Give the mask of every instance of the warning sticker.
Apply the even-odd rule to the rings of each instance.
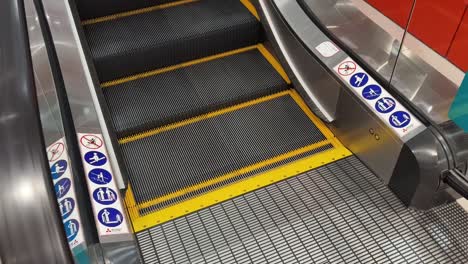
[[[64,149],[64,145],[62,142],[58,142],[53,144],[47,149],[47,154],[49,162],[53,162],[59,159],[63,153],[65,148]]]
[[[51,175],[54,184],[54,188],[64,226],[65,231],[70,248],[73,249],[84,242],[84,235],[81,226],[81,220],[78,208],[76,202],[76,196],[74,187],[74,183],[71,170],[69,164],[69,159],[66,151],[64,138],[63,138],[48,146],[47,151]]]
[[[357,66],[355,62],[348,60],[345,61],[338,65],[337,70],[338,73],[342,76],[348,76],[352,74],[356,71]]]
[[[103,142],[101,138],[95,135],[90,134],[86,134],[80,137],[80,144],[86,148],[91,149],[98,149],[102,147],[103,146]]]
[[[316,49],[321,55],[327,58],[328,58],[333,56],[339,52],[339,49],[333,43],[329,41],[325,41],[317,46]]]
[[[392,96],[367,73],[350,58],[347,58],[341,63],[337,65],[334,69],[346,83],[350,90],[354,93],[389,127],[404,141],[406,141],[424,129],[423,124]]]
[[[113,178],[111,165],[108,161],[108,154],[101,134],[78,134],[84,167],[89,191],[95,217],[98,228],[98,232],[100,236],[105,236],[119,234],[129,234],[128,225],[121,202],[120,195],[115,179]]]

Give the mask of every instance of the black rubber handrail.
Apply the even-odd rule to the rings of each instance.
[[[445,182],[456,191],[465,198],[468,199],[468,180],[459,170],[455,169],[448,171],[444,179],[444,183]]]

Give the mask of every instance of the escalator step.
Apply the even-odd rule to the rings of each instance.
[[[98,0],[100,1],[92,0],[77,0],[76,3],[78,11],[82,20],[86,20],[93,19],[101,17],[113,15],[119,13],[130,11],[138,9],[147,8],[155,5],[159,5],[167,3],[174,2],[174,0],[150,0],[152,1],[144,0]]]
[[[97,23],[85,24],[84,30],[99,77],[100,81],[104,82],[147,71],[223,52],[260,43],[261,29],[259,22],[239,0],[204,0],[139,14]]]
[[[220,108],[243,102],[287,89],[287,84],[254,45],[246,51],[228,56],[162,73],[103,88],[104,93],[116,133],[119,138],[185,119],[189,117],[216,110]]]
[[[181,199],[189,199],[185,194],[202,189],[207,190],[222,186],[227,182],[214,179],[229,179],[225,177],[238,170],[264,161],[326,140],[326,138],[293,98],[289,90],[242,104],[234,106],[228,112],[225,108],[217,114],[211,113],[192,122],[185,124],[175,124],[172,128],[164,127],[160,130],[120,141],[122,153],[127,166],[134,197],[137,204],[146,203],[153,201],[164,201],[164,196],[173,198],[180,194]],[[240,172],[232,177],[243,176]]]

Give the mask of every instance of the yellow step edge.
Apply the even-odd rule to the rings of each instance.
[[[126,144],[130,142],[154,135],[171,130],[194,123],[221,115],[248,107],[257,104],[277,98],[282,96],[289,95],[292,91],[288,90],[285,91],[262,97],[243,103],[212,112],[191,118],[151,130],[120,139],[119,142],[121,144]]]
[[[207,62],[226,57],[238,54],[256,49],[258,49],[264,57],[280,75],[284,79],[287,84],[290,84],[291,82],[286,73],[280,64],[268,50],[261,44],[259,44],[250,46],[230,51],[221,53],[190,61],[154,70],[118,79],[102,83],[100,87],[105,88],[136,80],[146,78],[152,76],[179,69],[192,66],[198,64]]]
[[[345,147],[340,147],[321,152],[262,173],[238,182],[226,186],[163,209],[153,213],[131,219],[135,233],[154,226],[155,226],[196,211],[216,204],[275,183],[295,176],[305,172],[333,162],[352,155]]]
[[[162,68],[130,76],[110,81],[101,83],[101,87],[104,88],[124,83],[156,75],[175,70],[182,68],[188,67],[197,64],[207,62],[229,56],[249,51],[258,48],[256,44],[252,46],[250,46],[218,54],[182,63],[175,65]]]
[[[209,187],[221,182],[229,180],[237,176],[243,175],[248,173],[268,166],[277,163],[313,150],[332,143],[327,140],[324,140],[280,155],[277,156],[252,165],[247,166],[220,176],[195,185],[190,186],[169,194],[162,196],[156,198],[149,201],[137,204],[136,206],[138,209],[142,209],[162,203],[166,201],[180,197],[186,194],[194,192],[204,188]]]
[[[88,25],[104,22],[117,19],[135,15],[146,13],[154,11],[168,8],[199,1],[200,0],[179,0],[181,1],[177,1],[165,4],[157,5],[145,8],[124,12],[119,13],[102,17],[86,20],[81,23],[83,26]]]
[[[253,4],[252,4],[250,0],[240,0],[241,3],[248,9],[251,14],[257,18],[257,20],[260,20],[260,17],[256,9]]]
[[[129,184],[128,183],[128,187],[125,193],[125,202],[128,214],[129,214],[131,220],[132,219],[136,219],[140,217],[140,214],[138,210],[136,200],[135,200],[131,185]]]
[[[286,72],[279,62],[276,59],[264,46],[263,44],[259,44],[258,47],[259,50],[262,54],[275,69],[277,71],[287,84],[291,84],[291,82]]]

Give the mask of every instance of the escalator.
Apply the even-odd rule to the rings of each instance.
[[[277,34],[277,29],[267,27],[268,14],[260,14],[258,1],[240,0],[133,0],[75,0],[76,10],[81,21],[78,30],[83,42],[84,57],[89,56],[91,74],[98,79],[96,108],[101,109],[124,176],[124,202],[141,260],[149,263],[464,263],[468,254],[464,240],[468,235],[468,214],[458,204],[441,202],[438,207],[427,211],[408,209],[418,204],[433,204],[432,200],[420,202],[435,191],[426,186],[426,179],[411,180],[423,173],[413,166],[412,152],[420,142],[415,140],[392,145],[378,145],[374,142],[390,142],[396,138],[381,126],[367,127],[376,117],[365,119],[371,113],[350,107],[357,102],[346,92],[332,92],[342,86],[339,79],[318,77],[313,85],[318,95],[311,99],[302,78],[290,60],[294,57],[272,35]],[[337,110],[328,112],[327,103],[317,104],[317,98],[328,92]],[[425,129],[421,138],[429,144],[434,137]],[[362,132],[372,131],[370,139],[355,136]],[[379,156],[372,152],[363,154],[359,151],[366,148],[388,156]],[[315,65],[313,70],[324,69],[326,65],[312,61]],[[361,128],[352,132],[346,120]],[[371,167],[379,159],[380,168]],[[345,118],[349,114],[360,119]],[[431,167],[433,174],[441,172]]]
[[[247,180],[262,187],[266,179],[264,172],[276,169],[281,179],[298,174],[287,170],[294,167],[293,162],[306,158],[326,161],[324,157],[336,159],[349,155],[324,124],[307,107],[296,91],[292,88],[290,80],[276,59],[262,43],[263,36],[257,13],[249,3],[236,0],[222,1],[205,0],[175,2],[82,21],[83,27],[99,78],[105,100],[128,174],[129,184],[126,201],[134,229],[138,231],[252,190],[257,188],[241,183],[245,190],[239,191],[236,183]]]

